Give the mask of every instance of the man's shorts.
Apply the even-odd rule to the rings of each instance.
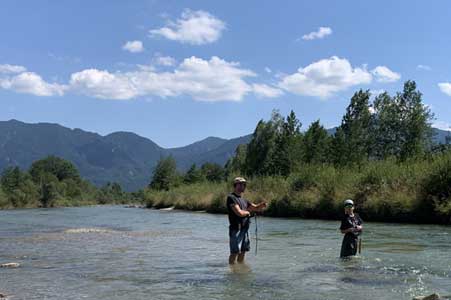
[[[230,248],[230,253],[232,254],[236,254],[246,252],[250,250],[250,242],[248,233],[249,227],[245,227],[240,229],[235,229],[229,228]]]

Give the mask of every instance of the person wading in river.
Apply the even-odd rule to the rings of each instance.
[[[242,195],[246,188],[246,180],[241,177],[236,177],[233,182],[234,191],[227,196],[227,205],[229,224],[230,251],[229,262],[230,265],[235,264],[236,259],[240,263],[244,263],[245,253],[250,250],[250,244],[248,232],[250,223],[251,212],[260,212],[268,205],[264,202],[257,204],[252,203],[243,198]]]
[[[354,202],[349,199],[344,201],[344,209],[345,213],[341,222],[340,228],[341,232],[344,236],[341,249],[340,257],[343,258],[356,255],[357,253],[359,236],[363,229],[362,225],[363,223],[362,219],[356,214],[354,212]]]

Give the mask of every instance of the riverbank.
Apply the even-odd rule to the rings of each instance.
[[[350,198],[355,201],[357,212],[367,221],[448,224],[451,224],[451,152],[409,161],[401,162],[390,160],[368,162],[360,166],[340,168],[325,164],[305,165],[299,170],[287,177],[277,176],[264,176],[249,178],[248,188],[245,193],[245,198],[253,202],[267,201],[269,205],[264,214],[273,217],[295,217],[311,219],[339,219],[342,214],[342,204],[344,199]],[[226,213],[225,200],[232,187],[230,182],[235,174],[229,174],[229,180],[217,182],[206,181],[190,184],[180,184],[164,192],[148,188],[135,193],[111,193],[102,189],[98,191],[83,190],[79,196],[71,198],[60,192],[52,203],[52,207],[65,207],[108,204],[135,204],[157,209],[172,207],[179,209],[193,211],[206,211],[212,213]],[[30,193],[28,201],[11,201],[12,197],[2,193],[0,188],[0,209],[17,208],[35,208],[43,206],[36,195]]]
[[[323,219],[339,219],[342,213],[342,204],[344,199],[350,198],[355,201],[357,211],[366,221],[451,224],[451,156],[447,154],[420,161],[411,161],[400,163],[389,160],[369,163],[359,168],[338,168],[328,165],[305,166],[302,170],[286,178],[278,176],[250,178],[245,198],[253,202],[267,201],[269,205],[264,214],[273,217],[293,217]],[[145,190],[143,194],[143,203],[149,208],[163,208],[172,207],[185,210],[204,210],[211,213],[226,213],[225,200],[232,188],[230,183],[223,182],[217,183],[204,182],[188,185],[182,185],[166,191]]]

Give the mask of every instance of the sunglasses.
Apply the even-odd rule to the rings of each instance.
[[[353,205],[349,204],[344,206],[346,208],[350,208],[355,206]]]

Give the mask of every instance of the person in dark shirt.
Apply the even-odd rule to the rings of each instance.
[[[344,236],[341,249],[340,257],[343,258],[356,255],[357,253],[359,236],[363,229],[362,225],[363,223],[362,219],[356,214],[354,212],[354,204],[352,200],[349,199],[344,202],[344,207],[345,213],[341,222],[340,228],[341,232]]]
[[[236,177],[233,182],[234,191],[227,196],[227,205],[229,224],[230,251],[229,264],[235,264],[235,262],[244,263],[245,253],[250,250],[250,244],[248,232],[250,223],[251,212],[256,212],[261,211],[268,205],[264,202],[257,204],[252,203],[243,198],[242,195],[246,188],[246,180],[241,177]]]

